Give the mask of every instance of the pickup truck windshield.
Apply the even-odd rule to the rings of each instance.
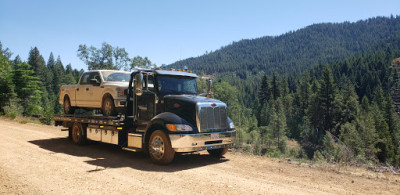
[[[158,75],[157,77],[158,85],[158,90],[161,95],[170,95],[189,94],[197,94],[197,90],[196,79],[191,77],[182,77],[162,75]]]
[[[127,73],[123,72],[107,71],[102,71],[103,79],[105,81],[110,81],[125,82],[129,82],[130,77],[130,73],[128,71]]]

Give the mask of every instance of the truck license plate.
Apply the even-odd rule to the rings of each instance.
[[[211,134],[211,139],[219,139],[219,134]]]

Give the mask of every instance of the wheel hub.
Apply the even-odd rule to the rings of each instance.
[[[161,137],[159,135],[152,140],[150,147],[150,151],[153,156],[157,159],[161,159],[163,157],[164,153],[164,143]]]

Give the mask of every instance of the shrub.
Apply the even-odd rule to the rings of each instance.
[[[3,107],[4,113],[6,117],[10,117],[10,118],[14,119],[18,116],[22,115],[23,107],[21,105],[14,102],[11,102],[10,104]]]

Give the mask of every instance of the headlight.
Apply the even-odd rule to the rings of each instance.
[[[116,88],[117,94],[119,97],[124,96],[125,96],[125,89],[123,88]]]
[[[235,127],[233,122],[231,121],[229,124],[229,128],[232,129],[236,128]]]
[[[173,131],[190,131],[194,130],[188,125],[182,124],[168,124],[166,125],[168,130]]]

